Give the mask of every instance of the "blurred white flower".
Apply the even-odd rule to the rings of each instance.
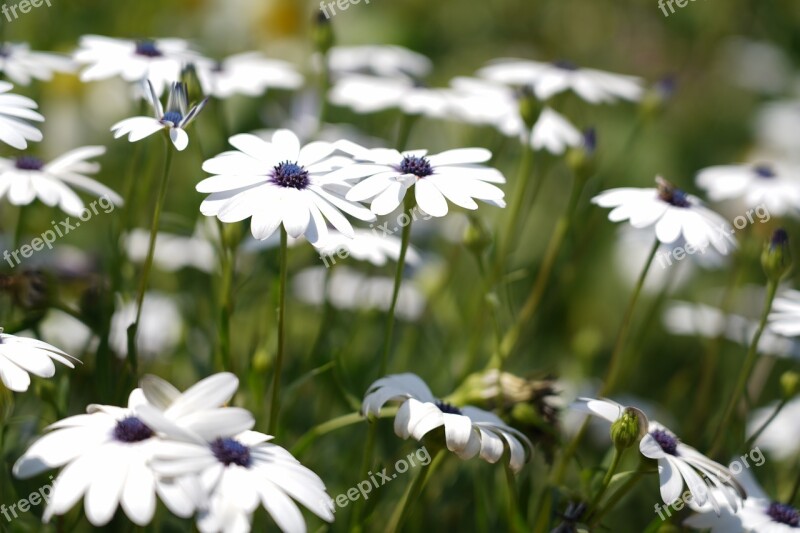
[[[791,160],[798,160],[797,156],[800,151],[800,100],[773,101],[765,104],[759,109],[756,119],[756,130],[758,141],[762,148],[774,153],[779,157]]]
[[[564,153],[567,148],[579,146],[583,140],[583,135],[564,117],[550,108],[544,108],[532,130],[531,145],[535,150],[545,149],[553,154],[559,155]]]
[[[298,73],[294,66],[287,62],[268,58],[259,52],[247,52],[227,57],[219,62],[201,60],[195,63],[197,74],[204,94],[223,99],[239,94],[253,97],[263,95],[269,88],[288,89],[296,89],[303,85],[303,76]]]
[[[442,217],[448,213],[447,200],[465,209],[474,210],[478,208],[474,198],[499,207],[505,207],[504,192],[492,183],[505,183],[505,178],[498,170],[481,165],[492,158],[491,151],[481,148],[466,148],[449,150],[435,155],[427,156],[427,150],[408,151],[401,153],[393,149],[367,149],[348,142],[338,146],[344,151],[350,152],[359,162],[333,172],[329,179],[344,180],[361,180],[347,192],[346,198],[351,201],[363,201],[372,199],[371,210],[378,215],[385,215],[395,210],[402,202],[409,189],[414,186],[416,202],[420,209],[431,216]]]
[[[759,41],[737,36],[727,41],[722,49],[722,62],[728,76],[740,87],[766,95],[776,95],[784,92],[789,85],[792,77],[792,64],[784,51],[777,45],[764,41]]]
[[[32,79],[47,81],[51,80],[54,72],[70,73],[75,71],[77,65],[68,57],[52,53],[32,51],[27,43],[6,43],[0,44],[0,71],[11,81],[19,85],[29,85]]]
[[[340,210],[361,220],[371,221],[376,218],[369,210],[344,198],[350,184],[329,178],[331,170],[352,162],[347,158],[330,156],[337,150],[333,143],[313,142],[302,147],[296,135],[288,130],[277,130],[270,143],[250,134],[235,135],[228,140],[236,150],[223,153],[203,163],[203,170],[214,175],[197,184],[196,191],[211,194],[201,203],[200,212],[207,216],[216,216],[221,222],[232,223],[251,218],[251,232],[256,239],[267,239],[282,223],[289,236],[296,238],[303,234],[312,244],[327,237],[327,219],[338,231],[353,237],[353,227]]]
[[[660,177],[656,179],[659,188],[618,188],[605,191],[593,198],[591,202],[603,207],[615,208],[609,213],[609,219],[613,222],[628,220],[633,227],[638,228],[654,227],[655,236],[661,243],[672,244],[682,237],[686,243],[702,251],[711,244],[720,254],[727,254],[730,247],[735,248],[736,242],[732,234],[733,230],[721,216],[705,207],[697,197],[685,193]]]
[[[293,292],[300,301],[313,305],[321,305],[326,297],[334,308],[346,310],[369,310],[376,309],[386,312],[390,307],[394,285],[393,277],[368,277],[345,266],[337,267],[331,272],[328,280],[328,270],[324,267],[312,267],[301,271],[292,277]],[[426,301],[424,297],[416,287],[405,282],[400,288],[396,311],[397,319],[413,321],[419,318],[424,310]]]
[[[53,361],[57,361],[73,369],[74,365],[70,360],[77,361],[77,359],[49,344],[35,339],[2,333],[2,329],[0,327],[0,380],[8,389],[18,392],[25,392],[31,383],[29,373],[39,377],[48,378],[55,375],[55,366]]]
[[[450,98],[448,89],[433,89],[416,85],[414,81],[403,77],[381,77],[358,74],[344,76],[335,83],[328,93],[329,101],[336,105],[350,108],[357,113],[371,113],[396,108],[407,114],[414,115],[422,115],[434,118],[444,118],[449,116]]]
[[[41,122],[44,121],[44,117],[34,110],[39,107],[32,99],[20,95],[8,93],[14,86],[10,83],[0,80],[0,141],[20,150],[27,148],[27,141],[39,142],[43,137],[41,131],[29,124],[26,120]]]
[[[171,87],[165,112],[151,82],[147,79],[146,86],[149,101],[153,107],[155,117],[135,117],[123,120],[112,126],[111,130],[116,138],[128,135],[129,142],[135,142],[162,130],[167,130],[173,144],[177,150],[182,151],[188,146],[189,138],[185,130],[203,109],[208,99],[204,99],[198,104],[189,108],[186,85],[181,82],[174,82]]]
[[[433,396],[426,383],[413,373],[387,375],[373,383],[366,392],[361,411],[364,416],[378,416],[383,406],[388,402],[401,402],[394,423],[395,433],[404,440],[412,436],[419,441],[428,433],[443,426],[447,448],[462,459],[469,459],[477,455],[482,459],[493,464],[499,461],[507,449],[511,469],[518,473],[532,456],[532,444],[524,434],[508,425],[493,413],[471,406],[456,407]]]
[[[98,197],[104,197],[117,206],[123,205],[123,199],[114,191],[85,175],[97,173],[100,169],[100,164],[89,160],[105,153],[106,149],[102,146],[87,146],[72,150],[47,163],[33,156],[22,155],[12,159],[0,158],[0,197],[5,197],[14,205],[28,205],[37,198],[45,204],[52,207],[57,206],[66,213],[73,216],[80,216],[84,209],[84,203],[70,186],[80,189]]]
[[[777,461],[784,461],[795,458],[800,451],[800,426],[796,423],[800,416],[800,398],[795,398],[787,403],[773,420],[764,430],[754,444],[764,449]],[[754,435],[774,413],[779,402],[775,402],[767,406],[754,410],[748,418],[747,427],[748,436]]]
[[[495,62],[478,71],[479,75],[493,81],[509,85],[522,86],[530,86],[539,100],[545,101],[558,94],[570,89],[586,101],[593,104],[614,102],[618,99],[633,101],[639,100],[643,93],[643,81],[639,77],[616,74],[594,69],[581,68],[574,64],[566,61],[560,61],[549,63],[515,59],[503,59]]]
[[[196,61],[201,58],[199,54],[191,50],[187,42],[180,39],[127,40],[94,35],[86,35],[80,38],[79,48],[74,54],[74,59],[87,67],[80,73],[80,79],[85,82],[105,79],[118,76],[128,82],[139,83],[149,80],[152,84],[157,95],[161,95],[171,82],[180,78],[181,69],[184,63]]]
[[[183,320],[178,306],[171,296],[156,292],[146,292],[142,306],[142,313],[137,338],[137,352],[142,359],[153,359],[157,357],[166,357],[173,353],[181,339],[183,331]],[[135,321],[137,310],[135,302],[123,302],[119,297],[116,302],[116,309],[111,319],[109,342],[112,348],[121,359],[127,356],[127,329]]]
[[[792,337],[800,336],[800,291],[792,290],[784,290],[778,294],[773,303],[771,311],[768,320],[768,325],[771,330],[781,335]]]
[[[350,238],[334,230],[329,231],[328,238],[324,241],[316,243],[315,247],[321,256],[329,256],[335,261],[343,256],[352,257],[357,260],[367,261],[376,266],[384,266],[388,260],[397,261],[400,255],[401,239],[395,235],[381,235],[381,233],[363,229],[354,229],[354,237]],[[419,264],[420,258],[418,253],[413,247],[409,246],[406,253],[405,260],[406,264],[413,266]]]
[[[432,70],[432,62],[425,56],[403,47],[391,45],[365,45],[361,46],[335,46],[328,51],[328,67],[335,78],[342,74],[363,73],[368,73],[386,77],[409,76],[417,79],[425,77]]]
[[[154,264],[160,269],[167,272],[173,272],[186,268],[193,268],[211,274],[216,268],[218,262],[216,248],[203,233],[202,228],[198,227],[193,236],[185,236],[171,233],[159,232],[156,243],[154,255]],[[135,262],[140,263],[144,262],[149,247],[150,237],[150,230],[134,229],[125,238],[125,248],[130,259]]]

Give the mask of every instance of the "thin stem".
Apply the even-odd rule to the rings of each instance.
[[[632,474],[628,481],[624,484],[610,497],[605,506],[601,509],[595,515],[591,517],[590,529],[597,525],[607,513],[614,509],[617,504],[638,482],[646,472],[643,462],[634,474]]]
[[[520,216],[533,166],[533,158],[534,152],[528,141],[528,136],[523,137],[522,146],[523,151],[509,211],[507,224],[503,236],[501,234],[494,266],[493,275],[490,279],[492,285],[502,274],[507,258],[508,251],[513,243],[513,236],[517,234],[515,230]]]
[[[339,429],[352,425],[365,422],[365,417],[359,412],[355,412],[332,419],[316,426],[312,428],[299,438],[295,444],[291,449],[291,453],[296,456],[301,454],[319,437]],[[378,418],[388,418],[396,415],[398,408],[394,407],[383,409]]]
[[[399,531],[410,513],[413,503],[419,499],[427,481],[442,462],[447,452],[445,449],[440,449],[428,467],[418,472],[414,480],[409,486],[400,503],[395,509],[392,515],[389,523],[385,530],[388,533],[394,533]]]
[[[791,493],[789,498],[786,502],[790,505],[793,505],[797,498],[798,494],[800,494],[800,475],[799,473],[796,479]]]
[[[152,220],[148,250],[141,276],[139,289],[136,302],[137,308],[135,321],[128,329],[128,358],[134,377],[138,378],[138,363],[136,338],[141,317],[143,300],[148,284],[149,277],[153,262],[160,217],[166,195],[172,159],[172,150],[169,137],[165,135],[165,162],[161,181]]]
[[[768,418],[746,442],[743,448],[746,450],[750,450],[753,445],[767,428],[775,419],[788,402],[788,399],[782,399]]]
[[[769,313],[778,288],[778,283],[769,279],[767,287],[767,294],[758,327],[750,343],[747,355],[744,363],[742,367],[736,384],[716,433],[714,444],[712,448],[711,456],[715,456],[720,450],[734,412],[746,387],[748,381],[753,368],[757,360],[758,351],[757,348],[761,337],[766,327]]]
[[[223,371],[233,371],[230,346],[230,323],[233,310],[232,292],[233,282],[233,262],[235,258],[235,247],[228,240],[226,236],[225,225],[217,219],[221,250],[221,281],[219,302],[220,308],[219,318],[218,349],[220,365]]]
[[[18,208],[18,215],[14,233],[14,239],[13,244],[15,249],[19,249],[25,220],[26,206],[21,204]]]
[[[510,466],[510,462],[504,458],[503,459],[505,475],[508,492],[509,504],[507,508],[508,516],[508,527],[510,531],[518,532],[526,530],[520,525],[518,505],[518,493],[515,475]]]
[[[604,477],[603,482],[599,490],[595,496],[589,508],[589,515],[594,512],[606,492],[623,456],[624,450],[621,450],[615,447],[615,451],[610,465]]]
[[[268,428],[268,433],[274,435],[277,425],[279,415],[280,399],[280,377],[284,358],[285,340],[285,331],[286,327],[285,320],[285,302],[287,279],[288,234],[282,225],[280,231],[280,277],[278,295],[278,344],[273,379],[272,395]]]

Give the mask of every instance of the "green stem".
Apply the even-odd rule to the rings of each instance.
[[[233,310],[232,294],[235,253],[235,247],[228,240],[226,236],[225,225],[217,219],[221,250],[221,281],[219,303],[220,307],[219,320],[218,347],[220,366],[223,371],[233,371],[230,346],[230,323]]]
[[[501,235],[494,266],[493,275],[490,279],[492,286],[502,274],[507,258],[508,251],[513,243],[513,237],[517,234],[516,230],[524,201],[533,166],[533,158],[534,150],[530,147],[527,134],[522,141],[522,154],[517,177],[512,197],[512,201],[508,214],[508,221],[503,235]]]
[[[138,362],[136,338],[141,317],[143,300],[148,285],[148,281],[153,262],[160,217],[163,207],[168,184],[172,159],[172,149],[168,135],[165,135],[165,162],[161,181],[152,220],[148,250],[141,276],[139,289],[136,302],[137,308],[135,321],[128,329],[128,358],[134,378],[138,379]]]
[[[388,533],[394,533],[399,531],[410,513],[413,503],[419,500],[426,483],[442,462],[447,452],[445,449],[440,449],[428,467],[418,472],[414,480],[409,486],[400,503],[395,509],[385,530]]]
[[[280,377],[284,358],[285,340],[285,331],[286,327],[285,320],[285,303],[287,279],[287,275],[288,237],[285,228],[281,225],[280,232],[280,276],[278,296],[278,339],[277,354],[275,363],[273,379],[272,396],[268,429],[269,434],[274,435],[277,427],[280,403]]]
[[[526,531],[522,524],[520,524],[518,504],[518,493],[515,475],[510,466],[510,462],[504,456],[503,460],[505,475],[508,492],[509,504],[507,508],[508,516],[508,527],[510,531],[519,532]]]
[[[743,394],[753,368],[757,360],[758,352],[757,347],[764,330],[765,330],[770,310],[778,288],[778,283],[769,279],[767,287],[767,294],[758,327],[750,343],[747,355],[744,363],[742,367],[736,384],[716,433],[714,444],[712,447],[711,457],[717,455],[721,448],[734,412]]]
[[[758,429],[746,442],[743,448],[746,450],[750,450],[754,444],[765,430],[772,423],[788,402],[788,399],[782,399],[768,418]]]
[[[647,464],[643,461],[637,470],[609,499],[604,507],[597,512],[594,516],[590,516],[591,520],[590,529],[593,529],[602,519],[607,513],[614,509],[614,508],[619,502],[638,482],[646,472],[644,465]]]
[[[621,450],[615,447],[614,455],[611,463],[604,477],[603,482],[599,490],[595,496],[589,508],[588,514],[591,515],[597,507],[606,492],[623,456],[624,450]]]
[[[800,475],[799,473],[796,479],[791,493],[789,498],[786,502],[790,505],[793,505],[797,498],[798,494],[800,494]]]
[[[332,419],[316,426],[308,431],[298,439],[296,443],[291,449],[291,453],[296,456],[302,454],[317,438],[326,434],[345,427],[359,423],[363,423],[366,419],[361,413],[355,412]],[[381,411],[379,418],[385,418],[392,417],[396,415],[398,408],[386,408]]]
[[[14,249],[18,249],[20,246],[25,219],[26,207],[25,205],[20,205],[18,208],[18,215],[14,233],[14,239],[13,243]]]

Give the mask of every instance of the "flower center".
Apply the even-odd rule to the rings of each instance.
[[[666,431],[662,430],[656,430],[649,433],[656,441],[665,453],[675,456],[677,455],[677,451],[678,439]]]
[[[433,170],[427,158],[423,157],[409,156],[405,156],[398,169],[400,171],[404,174],[411,174],[421,178],[421,177],[425,177],[433,174]]]
[[[292,162],[286,161],[275,166],[272,172],[272,182],[277,185],[282,187],[291,188],[302,190],[309,186],[309,172],[302,166]]]
[[[154,432],[138,418],[134,416],[131,416],[118,421],[114,431],[114,435],[115,439],[121,442],[130,443],[138,442],[146,440],[153,436]]]
[[[135,53],[138,55],[152,58],[157,57],[161,57],[163,54],[157,47],[154,41],[150,40],[142,40],[138,41],[137,40]]]
[[[769,165],[765,164],[759,164],[754,167],[753,170],[757,176],[764,179],[768,179],[776,177],[774,170]]]
[[[776,502],[770,504],[767,513],[774,522],[781,523],[796,528],[800,527],[800,512],[792,506]]]
[[[176,111],[169,111],[164,114],[162,118],[162,122],[169,122],[176,126],[180,123],[183,118],[180,112]]]
[[[663,201],[668,203],[673,206],[683,208],[691,207],[691,204],[686,193],[666,180],[659,178],[657,181],[657,187],[659,198]]]
[[[19,156],[15,161],[15,165],[17,169],[26,170],[35,170],[37,171],[42,169],[44,165],[43,161],[41,159],[31,156]]]
[[[222,463],[226,465],[235,464],[244,467],[249,467],[251,463],[250,449],[232,438],[219,438],[211,443],[211,449],[216,458]]]
[[[552,61],[552,65],[560,69],[570,71],[576,71],[579,67],[575,64],[567,60],[558,60],[553,62]]]
[[[441,401],[436,401],[435,405],[444,413],[452,414],[461,415],[463,414],[460,409],[448,403]]]

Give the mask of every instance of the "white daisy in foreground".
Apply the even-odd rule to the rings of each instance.
[[[792,290],[784,290],[775,298],[769,318],[768,324],[770,329],[782,335],[792,337],[800,336],[800,291]]]
[[[797,217],[800,213],[800,166],[794,165],[758,163],[754,164],[715,166],[704,169],[697,175],[696,182],[698,186],[706,190],[710,200],[717,201],[742,199],[747,207],[764,206],[771,215],[779,216],[790,215]]]
[[[333,502],[327,493],[323,482],[315,473],[302,465],[286,449],[268,442],[272,436],[249,430],[255,421],[247,411],[234,408],[221,409],[192,417],[192,426],[173,422],[153,407],[144,404],[136,411],[145,422],[159,430],[165,440],[157,449],[150,464],[159,475],[178,479],[180,483],[190,486],[199,484],[200,493],[207,501],[198,516],[198,529],[202,532],[245,532],[250,530],[252,515],[261,503],[283,532],[306,533],[306,524],[295,500],[326,521],[334,522]]]
[[[34,110],[38,108],[37,103],[27,97],[15,94],[7,94],[14,86],[10,83],[0,80],[0,141],[20,150],[27,148],[27,141],[39,142],[43,137],[41,131],[26,122],[27,120],[40,122],[44,121],[44,117]]]
[[[614,102],[618,99],[633,101],[639,100],[644,92],[642,78],[611,73],[595,69],[581,68],[567,61],[560,61],[549,63],[514,59],[500,60],[481,69],[479,75],[496,82],[519,86],[531,86],[537,98],[544,101],[567,90],[571,90],[584,100],[592,104]]]
[[[366,45],[362,46],[335,46],[328,51],[328,67],[334,76],[346,73],[369,73],[385,77],[408,76],[418,79],[426,76],[432,70],[432,63],[430,59],[423,55],[403,47],[391,45]]]
[[[72,361],[78,360],[53,346],[35,339],[4,334],[0,327],[0,379],[3,385],[12,391],[23,392],[27,390],[30,384],[30,378],[29,373],[46,379],[55,375],[55,367],[53,361],[57,361],[69,367],[74,368]]]
[[[141,389],[136,389],[130,395],[127,408],[101,405],[88,405],[86,415],[72,416],[49,426],[50,432],[36,441],[14,465],[13,472],[17,478],[29,478],[51,468],[64,467],[55,482],[43,519],[47,521],[54,515],[64,514],[84,496],[84,507],[87,518],[94,526],[102,526],[110,521],[119,504],[130,519],[137,525],[146,525],[152,520],[156,505],[156,494],[174,514],[187,519],[197,507],[190,488],[166,477],[156,477],[148,464],[161,442],[155,431],[138,417],[134,410],[145,405],[165,418],[190,427],[210,419],[221,424],[221,420],[240,421],[242,416],[235,416],[239,409],[227,409],[219,417],[219,407],[229,401],[238,386],[238,378],[225,372],[204,379],[182,393],[164,381],[154,377],[145,377]]]
[[[296,89],[303,85],[303,76],[297,72],[294,66],[287,62],[268,58],[259,52],[247,52],[231,56],[219,62],[207,61],[200,61],[196,63],[197,74],[202,87],[203,93],[222,99],[228,98],[236,94],[240,94],[253,97],[263,95],[269,88],[288,89]]]
[[[492,183],[505,183],[505,178],[498,170],[480,165],[492,158],[491,151],[481,148],[468,148],[451,150],[427,157],[427,150],[419,150],[402,152],[392,149],[366,149],[350,143],[341,143],[342,150],[351,152],[359,162],[333,172],[329,179],[346,180],[362,179],[347,194],[347,199],[353,201],[363,201],[372,199],[371,208],[376,215],[386,215],[395,210],[402,202],[409,189],[413,186],[417,205],[427,214],[437,217],[445,216],[448,212],[447,200],[465,209],[474,210],[479,207],[474,198],[499,207],[505,207],[504,192]]]
[[[654,227],[656,239],[665,244],[670,244],[682,237],[691,246],[702,251],[711,244],[720,254],[727,254],[730,248],[736,248],[736,242],[733,236],[733,230],[724,218],[704,206],[698,198],[684,192],[662,178],[657,177],[657,188],[618,188],[605,191],[593,198],[592,202],[602,207],[613,208],[608,217],[613,222],[628,220],[634,228]]]
[[[69,73],[75,70],[76,65],[70,58],[52,53],[32,51],[27,43],[2,43],[0,47],[0,71],[12,82],[21,85],[29,85],[32,79],[47,81],[51,80],[54,72],[60,72]]]
[[[314,244],[327,237],[327,219],[337,230],[350,237],[354,235],[352,226],[340,210],[362,221],[373,221],[375,216],[362,206],[345,199],[344,195],[350,187],[346,182],[330,178],[331,171],[350,161],[345,158],[331,156],[337,149],[332,143],[313,142],[302,147],[296,135],[288,130],[277,130],[270,143],[250,134],[235,135],[228,140],[236,150],[223,153],[203,163],[203,170],[214,175],[197,184],[196,191],[210,194],[200,205],[201,214],[215,216],[222,222],[231,223],[251,218],[251,232],[256,239],[267,239],[282,223],[289,236],[296,238],[303,235]]]
[[[11,159],[0,158],[0,197],[6,196],[11,204],[18,205],[28,205],[37,198],[49,207],[57,206],[66,213],[73,216],[79,216],[84,210],[84,203],[70,187],[75,187],[119,206],[123,204],[123,200],[115,191],[85,175],[97,173],[100,169],[100,164],[89,160],[105,153],[106,149],[102,146],[87,146],[72,150],[47,163],[36,157],[24,155]]]
[[[170,139],[177,150],[182,151],[188,146],[189,138],[185,130],[201,111],[209,98],[204,99],[198,104],[189,108],[186,84],[179,82],[174,82],[171,87],[165,112],[151,82],[147,80],[146,87],[150,102],[153,107],[155,118],[149,117],[135,117],[123,120],[112,126],[111,130],[116,138],[128,135],[129,142],[136,142],[161,130],[168,131]]]
[[[387,376],[376,381],[368,388],[361,409],[363,415],[377,417],[381,409],[387,402],[396,401],[401,403],[394,422],[395,433],[404,440],[412,436],[419,441],[428,433],[443,426],[447,448],[462,459],[469,459],[479,454],[481,458],[493,464],[500,460],[505,450],[509,452],[509,464],[514,472],[519,472],[532,455],[532,444],[524,434],[508,425],[492,413],[472,406],[456,407],[434,397],[425,382],[414,374],[406,373]]]
[[[105,79],[117,76],[128,82],[141,83],[147,80],[151,82],[157,95],[161,95],[171,81],[179,79],[183,64],[201,58],[199,54],[190,50],[188,42],[178,39],[159,39],[127,40],[87,34],[80,39],[79,48],[74,54],[74,59],[87,67],[80,73],[80,79],[85,82]]]
[[[355,112],[365,114],[396,108],[409,115],[422,115],[434,118],[443,118],[449,116],[450,106],[450,97],[448,89],[432,89],[416,85],[412,80],[402,77],[387,78],[357,74],[343,76],[329,91],[328,98],[333,104],[350,108]]]

